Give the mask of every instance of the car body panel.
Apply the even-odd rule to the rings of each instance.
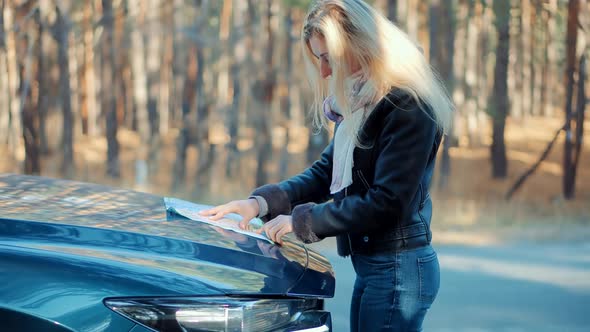
[[[57,322],[75,330],[131,330],[134,324],[104,306],[103,299],[110,297],[212,296],[235,295],[332,297],[334,292],[334,276],[330,264],[322,257],[310,251],[300,242],[288,241],[281,246],[165,212],[163,198],[155,195],[78,182],[18,175],[0,175],[0,306]],[[88,327],[88,321],[94,322],[92,328]]]

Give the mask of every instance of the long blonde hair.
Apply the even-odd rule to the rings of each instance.
[[[345,83],[346,78],[351,75],[349,65],[353,61],[357,61],[368,80],[364,89],[372,101],[376,102],[382,98],[393,88],[399,88],[411,94],[424,111],[423,102],[432,108],[433,118],[445,133],[450,128],[452,121],[453,105],[443,85],[419,48],[408,36],[385,17],[362,0],[316,0],[312,5],[305,19],[301,37],[306,68],[314,93],[314,124],[319,127],[327,125],[322,108],[323,100],[330,95],[334,95],[341,112],[345,118],[351,114]],[[332,72],[332,79],[326,81],[320,77],[319,62],[312,52],[309,42],[313,35],[325,39]]]

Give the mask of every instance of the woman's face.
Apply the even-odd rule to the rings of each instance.
[[[309,41],[309,45],[313,54],[319,60],[320,64],[320,74],[323,79],[328,78],[332,74],[332,70],[331,66],[329,62],[329,58],[327,46],[324,38],[317,34],[313,34]]]
[[[329,59],[329,55],[327,45],[324,37],[318,34],[313,34],[309,41],[309,46],[311,51],[314,55],[319,61],[320,65],[320,73],[321,77],[325,79],[331,76],[332,72],[332,68]],[[352,61],[354,62],[348,64],[350,73],[354,73],[361,69],[360,64],[356,61]]]

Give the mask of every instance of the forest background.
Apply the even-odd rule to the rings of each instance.
[[[313,131],[309,109],[312,95],[303,67],[299,30],[310,0],[0,0],[0,173],[24,173],[101,183],[213,204],[244,197],[259,184],[276,182],[301,171],[317,158],[329,139],[331,130]],[[524,235],[534,240],[573,238],[587,239],[590,234],[590,124],[583,114],[588,108],[589,87],[586,60],[590,53],[590,6],[586,0],[375,0],[370,2],[418,43],[446,85],[457,108],[453,131],[443,141],[433,183],[435,241],[488,242]]]

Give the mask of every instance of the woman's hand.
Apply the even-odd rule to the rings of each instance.
[[[293,232],[292,221],[292,217],[289,215],[280,215],[265,224],[265,225],[256,231],[256,232],[260,234],[265,231],[267,237],[276,243],[283,244],[282,237],[287,234]]]
[[[248,230],[248,224],[250,220],[258,216],[259,212],[259,207],[258,202],[254,199],[246,199],[244,200],[237,200],[221,205],[215,207],[207,210],[203,210],[199,212],[199,214],[207,217],[212,220],[218,220],[230,213],[235,213],[243,217],[239,224],[239,227],[244,230]]]

